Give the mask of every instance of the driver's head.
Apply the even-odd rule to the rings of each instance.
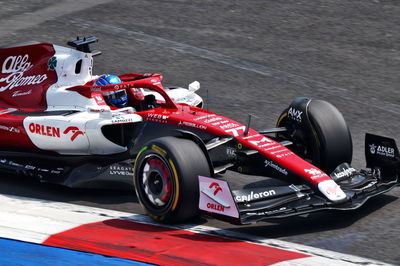
[[[120,108],[128,106],[127,105],[128,101],[127,94],[125,90],[125,89],[115,91],[103,92],[103,96],[107,104],[111,106]],[[122,83],[121,79],[118,76],[105,74],[101,76],[95,81],[95,85],[109,85]]]

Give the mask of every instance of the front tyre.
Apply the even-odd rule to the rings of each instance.
[[[202,150],[195,142],[185,139],[179,139],[175,137],[162,137],[151,141],[144,145],[137,156],[135,163],[134,174],[134,181],[136,191],[139,201],[147,214],[156,221],[167,223],[173,223],[182,222],[196,216],[198,212],[199,193],[198,176],[210,176],[210,168],[206,158]]]
[[[295,144],[290,148],[301,157],[309,161],[327,173],[331,173],[337,166],[344,162],[350,163],[352,158],[352,140],[349,128],[342,114],[331,104],[325,101],[319,100],[311,100],[307,98],[296,98],[291,104],[280,116],[277,123],[277,127],[285,127],[288,131],[277,137],[290,140]]]

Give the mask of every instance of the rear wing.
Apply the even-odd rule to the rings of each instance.
[[[367,167],[372,169],[376,169],[381,171],[382,175],[391,176],[400,175],[400,157],[398,148],[394,139],[389,138],[371,134],[367,133],[365,139],[365,152]]]
[[[98,39],[97,38],[93,36],[87,37],[83,37],[81,40],[79,36],[78,36],[76,40],[70,41],[67,42],[68,45],[75,48],[79,51],[86,53],[91,53],[93,57],[101,54],[101,51],[97,50],[91,50],[89,44],[93,43],[98,42]]]

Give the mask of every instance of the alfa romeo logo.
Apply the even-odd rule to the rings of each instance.
[[[57,65],[57,60],[55,56],[51,57],[48,61],[48,68],[49,70],[53,70],[54,71]]]

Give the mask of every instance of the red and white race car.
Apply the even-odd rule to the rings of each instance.
[[[97,76],[92,75],[93,56],[98,51],[91,51],[89,45],[97,40],[93,36],[69,42],[77,50],[46,43],[30,43],[0,47],[0,170],[36,177],[41,181],[60,184],[71,187],[100,188],[135,188],[139,200],[146,212],[156,220],[166,222],[180,222],[197,215],[200,210],[234,223],[246,223],[301,214],[324,209],[353,209],[359,207],[369,198],[387,191],[397,185],[399,173],[399,153],[394,140],[367,134],[366,153],[369,170],[356,170],[349,165],[352,155],[351,135],[341,113],[328,102],[303,98],[296,99],[281,114],[275,128],[257,131],[250,127],[250,121],[245,125],[202,108],[202,98],[194,92],[199,88],[199,82],[194,82],[187,88],[163,88],[161,74],[143,74],[131,73],[119,75],[120,83],[105,85],[96,84]],[[232,171],[240,174],[263,176],[265,180],[252,183],[234,190],[230,187]],[[120,108],[108,104],[104,96],[122,89],[127,93],[127,106]]]

